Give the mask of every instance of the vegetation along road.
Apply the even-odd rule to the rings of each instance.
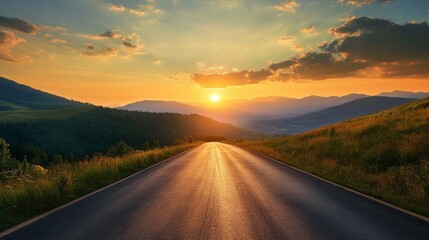
[[[206,143],[179,156],[143,171],[125,180],[48,215],[4,237],[4,239],[203,239],[429,239],[429,223],[301,172],[237,147],[221,143]]]

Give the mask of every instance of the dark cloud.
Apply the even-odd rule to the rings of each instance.
[[[235,86],[251,84],[255,84],[266,80],[287,81],[297,79],[322,80],[330,78],[335,78],[351,76],[355,74],[358,71],[367,67],[368,63],[344,59],[337,59],[330,53],[325,53],[309,52],[301,56],[293,58],[277,63],[272,64],[266,69],[262,69],[258,71],[249,71],[233,72],[222,74],[193,74],[192,79],[197,83],[203,87],[210,88],[222,88],[231,86]]]
[[[124,36],[111,30],[107,30],[107,31],[100,34],[95,35],[87,34],[80,35],[82,36],[89,39],[95,40],[112,39],[118,39],[123,40],[128,38]]]
[[[284,69],[289,68],[294,65],[296,64],[296,60],[292,59],[288,59],[290,60],[286,60],[278,63],[274,63],[269,66],[269,70],[270,68],[272,71],[276,71],[280,69]]]
[[[335,57],[330,53],[309,52],[298,58],[293,58],[289,61],[285,61],[280,64],[272,64],[269,68],[277,71],[279,74],[278,80],[286,81],[292,79],[298,79],[321,80],[332,78],[346,77],[354,75],[358,71],[368,66],[368,64],[364,62],[355,61],[348,59],[339,59]]]
[[[104,32],[99,34],[94,35],[88,34],[83,34],[82,36],[89,39],[95,40],[112,39],[126,40],[130,38],[125,36],[124,36],[111,30],[108,30]]]
[[[112,40],[118,42],[118,47],[106,47],[99,50],[96,49],[93,44],[88,43],[84,45],[86,49],[83,54],[91,57],[98,56],[108,57],[113,56],[117,56],[130,57],[137,54],[143,54],[142,49],[144,45],[140,41],[140,37],[135,33],[128,35],[123,35],[119,33],[112,30],[109,30],[99,34],[94,35],[90,34],[83,34],[80,36],[93,40]]]
[[[272,73],[269,70],[263,69],[259,71],[250,71],[232,72],[224,74],[206,74],[208,75],[200,74],[194,74],[191,76],[192,80],[193,80],[203,87],[210,88],[223,88],[231,86],[237,86],[241,85],[254,84],[267,79]]]
[[[3,27],[11,29],[11,30],[15,30],[30,34],[35,34],[40,28],[37,26],[28,22],[28,21],[17,18],[9,18],[1,16],[0,17],[0,26]]]
[[[123,40],[122,45],[128,48],[134,48],[132,49],[138,48],[138,46],[131,43],[131,42],[124,41]]]
[[[296,79],[319,80],[354,76],[365,77],[416,77],[429,75],[429,25],[425,22],[418,23],[412,22],[401,25],[388,20],[364,17],[346,19],[343,24],[329,30],[336,38],[329,42],[325,42],[320,45],[321,52],[308,52],[299,56],[290,58],[270,65],[266,68],[256,72],[248,71],[234,72],[222,74],[194,74],[192,79],[204,87],[214,88],[258,83],[265,80],[287,81]]]
[[[362,59],[370,61],[383,62],[402,61],[406,60],[413,61],[423,59],[428,59],[429,53],[429,27],[426,22],[418,23],[408,23],[404,25],[399,25],[390,21],[381,19],[374,19],[366,17],[359,17],[351,20],[338,27],[331,29],[331,32],[341,37],[329,43],[321,48],[332,53],[339,53],[347,55],[349,58]]]
[[[377,77],[390,78],[397,78],[412,77],[416,78],[423,77],[427,77],[429,73],[429,61],[406,61],[398,62],[382,63],[375,65],[369,74],[372,74]]]
[[[109,30],[103,33],[98,35],[99,37],[106,38],[121,38],[121,36],[120,35],[115,33],[112,31]]]

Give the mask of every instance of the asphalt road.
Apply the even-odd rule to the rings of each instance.
[[[331,239],[429,239],[429,223],[386,206],[270,160],[233,146],[219,143],[206,143],[178,157],[146,170],[126,180],[53,213],[5,237],[5,239],[51,239],[55,240],[66,239]]]

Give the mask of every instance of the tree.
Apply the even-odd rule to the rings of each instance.
[[[148,141],[146,141],[142,147],[142,150],[146,151],[150,149],[150,145]]]
[[[127,145],[124,141],[120,141],[117,145],[113,147],[108,150],[107,155],[111,157],[122,156],[127,154],[133,151],[134,151],[134,149]]]
[[[155,140],[153,146],[153,148],[160,148],[160,144],[159,140]]]
[[[0,138],[0,171],[11,167],[12,161],[11,156],[9,150],[9,144],[2,138]]]

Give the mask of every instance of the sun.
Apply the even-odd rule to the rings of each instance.
[[[213,94],[211,94],[210,97],[211,102],[215,103],[219,101],[220,99],[219,95],[215,93]]]

